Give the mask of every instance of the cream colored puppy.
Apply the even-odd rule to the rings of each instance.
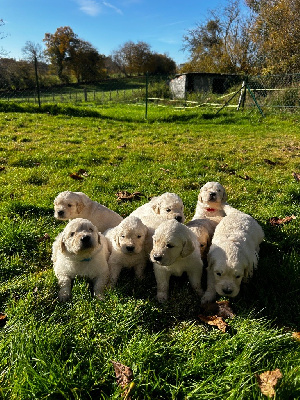
[[[100,232],[103,232],[109,228],[117,226],[123,219],[120,215],[97,202],[92,200],[85,194],[81,192],[76,192],[66,191],[61,193],[54,199],[54,215],[56,219],[63,220],[71,220],[75,218],[84,218],[89,220],[97,227]]]
[[[176,194],[167,192],[159,196],[154,197],[147,203],[139,207],[130,214],[140,218],[143,222],[143,218],[150,227],[155,229],[163,221],[173,219],[183,223],[185,221],[184,212],[184,206],[181,198]],[[154,222],[151,225],[151,220]]]
[[[145,242],[147,237],[148,229],[139,218],[131,215],[124,219],[117,227],[107,230],[104,234],[108,240],[111,253],[108,261],[110,272],[110,280],[111,286],[115,285],[118,279],[120,273],[123,267],[129,268],[133,268],[138,279],[142,279],[144,276],[144,271],[149,257],[145,249]]]
[[[147,203],[139,207],[130,214],[135,216],[141,219],[143,223],[147,226],[148,230],[148,236],[146,242],[146,249],[149,254],[151,251],[153,246],[152,237],[156,228],[164,221],[174,219],[178,221],[183,223],[185,221],[183,200],[176,194],[167,192],[159,196],[154,197]]]
[[[198,295],[202,295],[201,282],[203,264],[201,258],[199,243],[194,233],[186,226],[173,219],[162,223],[159,226],[155,231],[153,238],[153,248],[150,254],[151,261],[154,263],[154,271],[157,284],[157,298],[159,302],[164,302],[168,299],[169,281],[171,275],[181,276],[183,272],[187,272],[188,277],[192,287]]]
[[[195,219],[187,223],[186,226],[194,232],[198,239],[200,246],[201,255],[202,259],[206,258],[211,242],[215,229],[222,217],[217,218],[216,216],[215,219],[206,219],[208,218]]]
[[[257,268],[258,260],[259,246],[264,237],[264,233],[261,227],[254,218],[229,206],[225,208],[226,215],[216,227],[211,246],[208,254],[207,289],[201,301],[203,304],[214,300],[217,294],[224,296],[234,297],[238,295],[242,280],[247,281],[253,274],[253,270]]]
[[[55,274],[58,280],[59,290],[58,296],[60,301],[66,301],[70,299],[72,282],[75,276],[83,276],[88,278],[92,281],[94,296],[101,299],[106,284],[107,284],[109,277],[108,259],[109,255],[107,240],[89,220],[78,218],[69,222],[63,231],[58,235],[53,244],[52,258]]]
[[[207,182],[204,186],[200,188],[200,190],[196,207],[195,214],[193,217],[193,220],[197,219],[204,218],[225,217],[225,213],[223,207],[226,202],[227,198],[226,190],[220,183],[216,182]]]

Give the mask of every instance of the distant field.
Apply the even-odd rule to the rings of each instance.
[[[300,292],[299,213],[300,187],[300,143],[299,114],[269,114],[264,118],[257,112],[238,112],[225,109],[217,117],[208,109],[177,109],[150,104],[146,121],[144,105],[72,105],[68,104],[44,105],[40,111],[35,106],[19,105],[13,102],[0,102],[0,109],[0,249],[0,312],[8,317],[0,328],[0,399],[119,399],[120,392],[111,360],[118,361],[132,369],[134,386],[128,395],[135,399],[264,399],[255,375],[279,369],[282,375],[276,386],[276,399],[300,399],[300,348],[295,333],[300,331],[299,299]],[[123,271],[115,289],[107,291],[103,302],[91,298],[86,280],[75,279],[72,302],[60,304],[57,298],[57,284],[51,265],[51,246],[57,234],[63,230],[65,223],[56,221],[53,216],[53,200],[60,191],[81,191],[125,217],[151,197],[166,192],[175,192],[183,199],[187,222],[193,216],[200,186],[208,181],[219,181],[227,190],[229,203],[256,218],[264,229],[266,237],[261,247],[259,266],[251,282],[243,287],[239,296],[229,302],[236,317],[226,320],[230,329],[225,333],[199,320],[202,310],[185,277],[171,279],[170,301],[163,307],[155,301],[156,283],[150,265],[143,285],[136,282],[131,271]],[[116,193],[122,190],[142,193],[141,199],[130,202],[118,202]],[[273,217],[279,218],[276,225],[269,223]],[[70,177],[71,173],[77,173],[77,180]]]

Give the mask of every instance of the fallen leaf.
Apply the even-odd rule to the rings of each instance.
[[[0,313],[0,327],[4,327],[6,325],[7,319],[7,315],[3,313]]]
[[[293,338],[300,341],[300,332],[293,332],[292,335]]]
[[[292,221],[292,220],[296,219],[296,217],[295,215],[291,215],[283,218],[275,217],[270,218],[270,224],[274,226],[278,226]]]
[[[270,165],[276,165],[277,163],[272,161],[268,159],[264,159],[265,162]]]
[[[298,183],[299,181],[300,183],[300,173],[297,173],[293,172],[292,175]]]
[[[230,304],[228,300],[223,300],[225,301],[218,301],[206,304],[201,307],[202,314],[208,316],[216,315],[216,316],[224,318],[233,318],[235,315],[232,310],[230,306]]]
[[[125,142],[124,144],[117,146],[117,148],[126,148],[127,146]]]
[[[49,240],[50,240],[50,235],[47,233],[45,233],[42,237],[38,238],[38,242],[43,242]]]
[[[260,375],[256,374],[256,378],[261,391],[264,395],[268,397],[272,397],[276,394],[274,388],[279,378],[282,378],[282,374],[280,370],[278,369],[277,369],[273,371],[267,371],[261,374]]]
[[[1,166],[0,168],[0,172],[5,170],[5,167]]]
[[[133,372],[131,368],[124,365],[119,362],[115,361],[111,361],[113,365],[115,372],[117,384],[124,390],[122,394],[123,395],[125,399],[129,400],[131,397],[129,395],[134,386],[133,377]]]
[[[83,169],[78,169],[80,170],[76,173],[79,175],[86,176],[88,176],[88,175],[87,171]]]
[[[117,196],[117,200],[120,201],[125,201],[140,200],[142,196],[145,196],[142,193],[138,192],[131,193],[126,191],[120,191],[115,194]]]
[[[220,317],[216,315],[212,316],[206,316],[201,314],[198,316],[200,320],[210,325],[215,326],[220,330],[225,333],[226,332],[228,328],[228,324],[224,321],[223,317]]]
[[[251,178],[247,175],[242,176],[240,175],[236,175],[240,178],[246,180],[251,180]]]
[[[69,175],[72,179],[77,180],[83,180],[84,178],[82,176],[75,172],[76,173],[72,173]]]

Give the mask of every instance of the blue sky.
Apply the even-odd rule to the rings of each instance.
[[[215,9],[227,0],[171,0],[109,0],[105,1],[99,0],[0,0],[0,17],[4,22],[4,26],[0,26],[0,32],[7,36],[0,41],[0,47],[8,52],[7,56],[18,60],[23,57],[22,49],[27,41],[43,44],[44,33],[54,33],[58,27],[70,26],[75,34],[81,39],[89,42],[102,54],[109,55],[127,41],[143,41],[149,44],[152,50],[159,53],[165,53],[169,56],[178,64],[187,61],[188,54],[182,51],[183,41],[183,36],[199,22],[203,22],[208,15],[208,10]]]

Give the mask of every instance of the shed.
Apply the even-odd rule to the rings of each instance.
[[[243,79],[242,75],[232,74],[206,73],[190,72],[192,73],[187,73],[177,74],[174,79],[171,80],[169,84],[170,88],[173,98],[180,99],[184,99],[187,93],[200,92],[209,92],[222,94],[230,87],[242,81]]]

